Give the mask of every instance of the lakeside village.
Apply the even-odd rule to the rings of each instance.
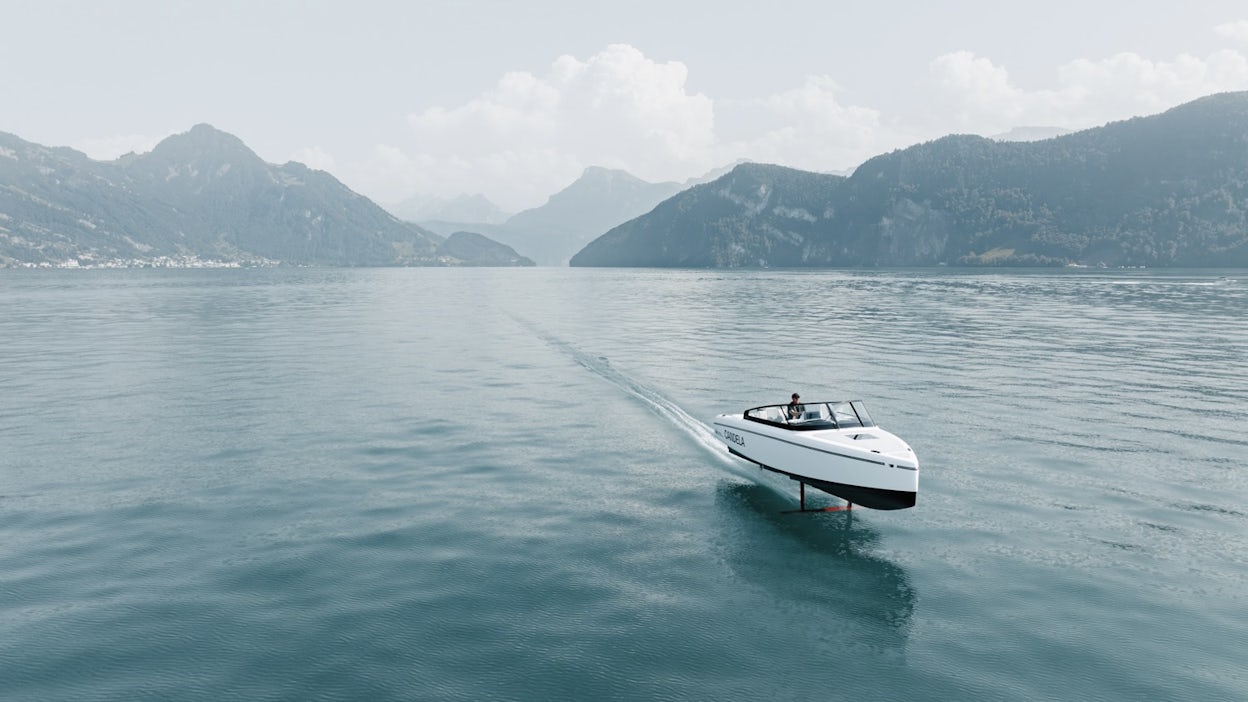
[[[148,268],[175,269],[196,269],[249,268],[276,267],[283,264],[279,261],[261,258],[243,261],[204,260],[194,255],[164,256],[141,259],[126,259],[122,258],[104,259],[95,259],[84,255],[76,259],[72,258],[61,261],[26,262],[20,261],[0,261],[0,268],[49,269],[125,269]]]
[[[209,259],[202,259],[195,255],[163,256],[139,259],[112,258],[108,259],[96,259],[86,253],[77,258],[72,258],[59,261],[46,261],[34,262],[0,259],[0,269],[51,269],[74,270],[123,269],[227,269],[293,267],[308,267],[308,264],[294,263],[264,258],[228,261]],[[464,263],[452,256],[442,255],[435,258],[429,265],[436,267],[460,267]]]

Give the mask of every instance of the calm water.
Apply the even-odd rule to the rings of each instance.
[[[0,698],[5,700],[810,699],[1248,699],[1248,272],[762,272],[410,269],[403,270],[0,272]],[[919,507],[909,511],[790,515],[797,493],[715,447],[707,424],[716,413],[784,400],[795,390],[811,401],[863,397],[879,424],[908,440],[923,461]]]

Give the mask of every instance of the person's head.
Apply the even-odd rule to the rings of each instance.
[[[797,393],[793,393],[791,396],[792,401],[797,401],[800,399],[800,395]]]

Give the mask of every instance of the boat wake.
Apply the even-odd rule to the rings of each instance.
[[[513,320],[560,353],[595,375],[620,389],[628,396],[640,402],[688,436],[708,454],[715,458],[719,467],[734,476],[772,491],[784,500],[797,504],[798,500],[792,491],[792,480],[760,468],[747,460],[743,461],[731,455],[710,424],[700,421],[658,390],[614,367],[607,357],[587,352],[573,344],[546,331],[534,323],[511,313]]]
[[[692,416],[677,404],[654,388],[629,376],[611,365],[606,357],[585,352],[572,344],[546,332],[527,320],[511,315],[514,320],[552,347],[602,379],[612,384],[643,404],[693,439],[695,443],[719,460],[723,466],[736,469],[735,473],[753,481],[753,475],[741,469],[741,462],[734,459],[718,439],[709,425]]]

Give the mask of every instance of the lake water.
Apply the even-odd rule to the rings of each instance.
[[[1248,271],[671,271],[544,269],[0,271],[0,700],[597,700],[601,699],[1248,700]],[[793,515],[798,490],[723,452],[708,429],[714,414],[785,401],[794,390],[810,401],[862,398],[879,424],[909,441],[923,464],[916,509]],[[814,504],[840,504],[815,491]]]

